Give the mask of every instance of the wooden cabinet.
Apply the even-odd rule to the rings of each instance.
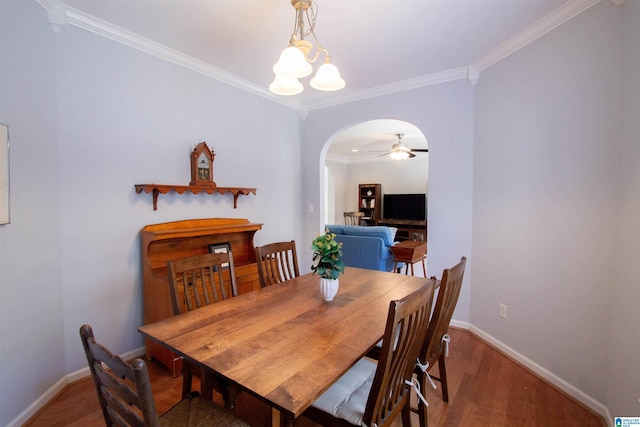
[[[144,226],[141,232],[141,258],[143,277],[143,320],[145,324],[173,316],[167,268],[167,261],[207,253],[210,244],[229,243],[234,258],[237,287],[240,294],[260,288],[253,241],[255,232],[262,228],[262,224],[251,223],[246,219],[210,218],[178,221]],[[180,373],[182,366],[181,360],[172,352],[147,339],[146,346],[147,357],[156,359],[168,367],[172,375],[176,376]]]
[[[360,206],[359,211],[364,213],[364,219],[368,225],[377,225],[377,224],[381,217],[381,211],[382,207],[381,202],[382,197],[381,184],[359,184],[358,189],[359,204]]]
[[[409,240],[427,242],[427,221],[407,220],[391,220],[383,219],[378,221],[378,224],[398,228],[395,239],[397,241],[404,241]]]

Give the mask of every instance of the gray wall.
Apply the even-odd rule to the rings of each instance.
[[[482,73],[476,88],[475,109],[473,236],[473,280],[470,323],[606,406],[614,416],[640,414],[637,364],[640,346],[631,325],[638,325],[638,311],[624,301],[638,301],[636,262],[627,256],[637,254],[638,244],[627,230],[637,229],[638,199],[638,129],[634,123],[638,110],[638,2],[627,2],[621,10],[604,1]],[[508,304],[508,320],[498,318],[498,303]],[[634,65],[622,72],[621,60],[627,54]],[[628,9],[635,13],[625,17],[625,37],[621,19]],[[626,136],[621,139],[620,128],[625,123]],[[620,262],[624,253],[629,263]],[[626,104],[636,109],[620,108]]]
[[[0,336],[4,342],[0,351],[0,425],[5,425],[66,374],[64,339],[62,276],[60,249],[60,228],[59,172],[57,138],[56,64],[55,59],[56,42],[40,8],[35,2],[13,1],[1,1],[0,6],[0,121],[8,125],[11,140],[10,159],[10,202],[11,224],[0,226]]]
[[[640,370],[638,366],[640,359],[640,343],[638,339],[640,288],[638,282],[640,275],[640,264],[637,259],[640,252],[640,166],[640,91],[640,1],[627,1],[622,11],[622,21],[623,37],[618,42],[622,50],[622,77],[620,81],[622,95],[620,160],[617,186],[619,197],[616,235],[617,239],[615,270],[611,278],[604,283],[610,288],[611,296],[608,306],[608,340],[598,343],[599,347],[606,346],[604,358],[606,362],[608,379],[606,402],[612,415],[633,416],[640,414]]]
[[[51,388],[59,387],[66,374],[87,367],[77,331],[82,323],[91,323],[99,339],[118,353],[142,348],[143,341],[136,329],[142,322],[142,304],[139,231],[147,224],[190,218],[219,217],[246,218],[265,225],[255,236],[256,245],[278,240],[300,239],[300,138],[297,112],[72,26],[62,33],[54,33],[43,8],[34,1],[2,0],[0,10],[0,121],[9,124],[11,136],[11,224],[0,226],[0,264],[2,292],[0,303],[0,329],[3,342],[0,369],[0,425],[6,425]],[[151,194],[135,194],[134,183],[189,184],[189,155],[195,144],[205,140],[215,152],[214,177],[219,186],[257,187],[257,195],[241,196],[235,210],[231,195],[166,194],[159,197],[157,211],[153,212]],[[277,168],[268,159],[278,159]]]
[[[613,415],[638,415],[640,391],[638,325],[639,228],[640,192],[638,188],[640,89],[640,2],[628,1],[619,9],[604,1],[485,71],[475,88],[462,80],[310,112],[302,123],[293,111],[73,27],[60,34],[53,33],[44,11],[34,1],[4,0],[0,3],[0,121],[11,126],[11,225],[0,226],[1,333],[3,345],[0,369],[0,425],[6,425],[68,374],[85,366],[77,332],[81,322],[93,323],[99,338],[118,352],[135,350],[143,344],[135,328],[142,322],[138,231],[146,224],[197,217],[244,217],[266,225],[256,236],[256,244],[293,238],[299,241],[301,267],[310,257],[308,243],[322,228],[322,173],[326,148],[335,135],[354,124],[373,119],[392,118],[414,123],[429,140],[429,267],[435,273],[467,254],[470,260],[455,318],[516,352],[608,408]],[[237,211],[226,196],[161,195],[157,213],[151,209],[151,196],[134,194],[133,184],[148,182],[188,183],[188,154],[192,146],[203,139],[216,151],[215,178],[219,185],[258,187],[258,195],[239,198]],[[498,303],[508,304],[508,320],[498,318]],[[264,159],[278,159],[278,168]]]

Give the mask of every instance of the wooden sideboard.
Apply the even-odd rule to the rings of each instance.
[[[396,239],[398,241],[412,240],[417,241],[427,241],[427,221],[404,220],[382,219],[377,222],[377,225],[383,225],[397,228]]]
[[[145,324],[173,316],[166,262],[209,252],[209,244],[229,243],[234,259],[236,280],[239,293],[245,293],[260,288],[260,283],[257,270],[253,240],[256,231],[262,229],[262,224],[250,223],[247,219],[211,218],[176,221],[145,226],[141,232],[141,258],[143,277],[143,320]],[[153,358],[167,366],[173,376],[179,375],[183,364],[176,354],[153,342],[146,340],[146,354],[148,358]]]

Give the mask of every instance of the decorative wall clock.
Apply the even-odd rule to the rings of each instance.
[[[216,184],[213,179],[213,164],[215,155],[213,151],[211,151],[205,142],[201,142],[196,146],[191,154],[191,177],[190,186],[199,186],[216,187]]]

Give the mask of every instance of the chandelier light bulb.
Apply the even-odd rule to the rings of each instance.
[[[298,94],[302,92],[304,88],[297,78],[289,76],[281,75],[276,75],[274,81],[270,84],[269,89],[272,93],[279,95],[289,96]]]
[[[313,70],[311,64],[306,60],[303,52],[298,48],[292,45],[291,45],[283,50],[277,63],[273,67],[273,72],[277,75],[288,76],[296,78],[300,78],[305,77],[311,74]]]
[[[315,76],[310,81],[310,85],[317,90],[328,91],[334,91],[339,90],[345,87],[345,82],[341,77],[339,71],[336,66],[331,63],[329,58],[327,57],[324,64],[319,68]]]

